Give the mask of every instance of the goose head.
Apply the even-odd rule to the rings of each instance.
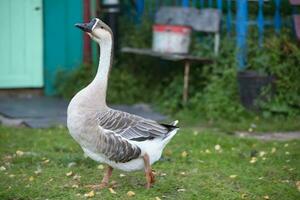
[[[97,18],[93,18],[89,23],[78,23],[74,25],[77,27],[88,34],[93,40],[99,43],[100,43],[107,40],[111,40],[113,34],[109,26],[104,23],[104,22]]]

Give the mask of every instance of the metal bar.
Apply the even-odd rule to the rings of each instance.
[[[245,68],[246,66],[246,52],[247,44],[246,46],[247,30],[247,26],[248,6],[248,1],[246,0],[240,0],[236,1],[237,12],[236,17],[236,22],[237,44],[238,52],[237,57],[239,70],[241,70]]]
[[[217,7],[222,13],[222,0],[217,0]]]
[[[232,15],[231,4],[231,0],[227,0],[227,8],[226,23],[227,33],[228,35],[231,31],[232,27]]]
[[[280,10],[281,0],[275,0],[275,7],[276,5],[275,11],[274,24],[276,32],[279,33],[280,31],[281,25],[281,21]]]
[[[189,7],[189,0],[182,0],[181,4],[183,8],[184,7]]]
[[[258,9],[259,7],[258,13],[257,22],[259,37],[259,46],[262,47],[263,42],[264,26],[264,21],[263,6],[264,2],[263,0],[259,0],[258,3]]]

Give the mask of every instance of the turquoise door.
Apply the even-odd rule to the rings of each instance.
[[[43,86],[43,30],[42,7],[42,0],[0,0],[0,22],[1,26],[0,37],[0,88],[34,88]]]

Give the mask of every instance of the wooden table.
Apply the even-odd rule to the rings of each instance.
[[[186,104],[188,97],[189,80],[190,64],[193,62],[197,63],[206,64],[213,63],[213,60],[209,58],[205,58],[201,57],[193,56],[189,54],[173,54],[163,53],[152,51],[152,49],[143,49],[127,47],[125,47],[120,50],[125,53],[129,53],[141,55],[145,55],[155,57],[159,57],[157,58],[173,61],[183,61],[184,63],[184,78],[183,76],[184,82],[182,96],[182,100],[183,104]]]

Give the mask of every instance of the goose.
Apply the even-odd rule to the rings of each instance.
[[[149,188],[155,183],[153,171],[152,173],[151,165],[160,159],[163,150],[167,143],[172,139],[179,129],[176,125],[178,121],[168,124],[161,124],[155,121],[131,114],[110,108],[106,103],[106,95],[109,73],[113,60],[113,34],[109,26],[98,18],[94,18],[88,23],[79,23],[74,25],[88,34],[90,38],[99,44],[100,48],[100,57],[97,72],[92,82],[74,96],[68,105],[67,116],[67,126],[70,134],[73,138],[79,144],[86,155],[96,162],[103,163],[108,165],[100,185],[91,185],[96,189],[108,187],[109,182],[113,169],[117,169],[128,172],[144,169],[146,180],[145,188]]]

